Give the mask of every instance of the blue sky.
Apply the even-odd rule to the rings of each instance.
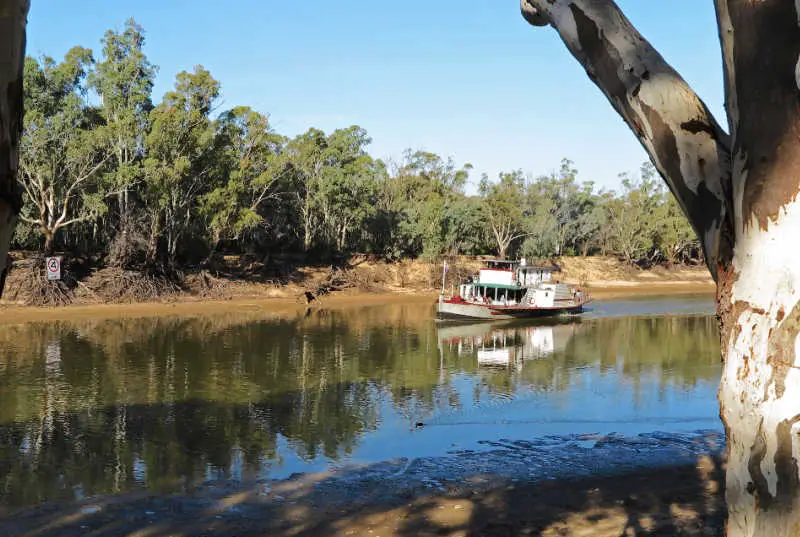
[[[551,29],[531,27],[520,18],[517,0],[406,0],[402,2],[376,2],[364,0],[230,0],[226,2],[203,0],[83,0],[79,3],[60,0],[33,0],[29,19],[28,54],[61,57],[73,45],[87,46],[99,53],[101,37],[107,28],[119,28],[132,15],[147,31],[146,54],[160,69],[154,96],[156,101],[171,87],[176,73],[202,63],[222,84],[223,108],[245,104],[270,115],[274,128],[284,135],[295,135],[313,126],[328,131],[358,123],[373,137],[372,154],[378,158],[399,157],[405,148],[424,149],[474,165],[471,182],[476,185],[483,171],[494,177],[501,171],[521,168],[538,176],[557,169],[562,156],[574,160],[581,178],[607,188],[618,187],[617,173],[636,170],[647,155]],[[722,71],[712,2],[693,0],[618,0],[622,8],[642,32],[682,74],[709,105],[722,124]]]

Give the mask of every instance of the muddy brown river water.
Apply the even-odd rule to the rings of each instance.
[[[45,322],[0,326],[0,506],[12,508],[134,491],[179,492],[198,484],[275,480],[302,473],[327,472],[385,462],[385,476],[408,472],[437,457],[489,454],[501,449],[548,448],[550,453],[593,445],[598,438],[639,437],[652,444],[670,445],[669,437],[721,431],[715,395],[720,373],[718,339],[711,295],[597,301],[583,316],[557,321],[441,324],[434,321],[433,303],[401,303],[342,309],[319,309],[276,317],[258,313]],[[444,478],[431,471],[423,486],[438,487]],[[546,474],[545,456],[524,463]]]

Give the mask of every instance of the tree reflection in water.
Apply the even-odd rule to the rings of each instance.
[[[186,318],[151,318],[30,324],[0,327],[0,504],[19,505],[148,487],[157,490],[174,490],[208,479],[245,479],[261,476],[290,456],[306,461],[342,459],[355,451],[363,439],[390,418],[411,421],[422,412],[437,413],[465,405],[455,379],[470,379],[478,393],[514,395],[519,390],[558,392],[569,386],[573,376],[590,367],[599,375],[615,372],[634,384],[689,388],[699,381],[716,381],[718,348],[715,320],[707,316],[600,319],[581,323],[534,326],[516,323],[437,327],[427,305],[396,305],[337,311],[319,310],[304,318],[262,318],[255,314]]]

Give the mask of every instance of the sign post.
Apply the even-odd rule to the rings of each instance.
[[[46,257],[46,270],[47,280],[61,280],[61,257]]]

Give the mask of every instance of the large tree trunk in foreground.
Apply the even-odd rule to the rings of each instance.
[[[729,535],[800,535],[800,478],[798,471],[800,419],[800,339],[800,200],[796,200],[800,187],[800,93],[797,67],[800,54],[800,29],[795,2],[784,1],[752,2],[718,0],[717,9],[726,73],[726,107],[734,140],[732,193],[735,221],[734,257],[725,277],[718,282],[719,313],[721,317],[724,370],[719,396],[729,446],[728,491]]]
[[[29,6],[29,0],[0,0],[0,297],[2,295],[7,267],[8,251],[22,204],[20,190],[17,183],[18,153],[18,144],[22,129],[23,101],[22,85],[26,35],[25,31]]]
[[[800,199],[800,29],[796,4],[787,0],[715,0],[724,65],[729,134],[724,133],[700,99],[627,20],[612,0],[522,0],[522,14],[532,25],[553,25],[572,53],[638,137],[692,223],[701,240],[709,267],[718,284],[717,296],[724,370],[718,397],[729,449],[727,476],[728,536],[800,536],[800,360]]]

